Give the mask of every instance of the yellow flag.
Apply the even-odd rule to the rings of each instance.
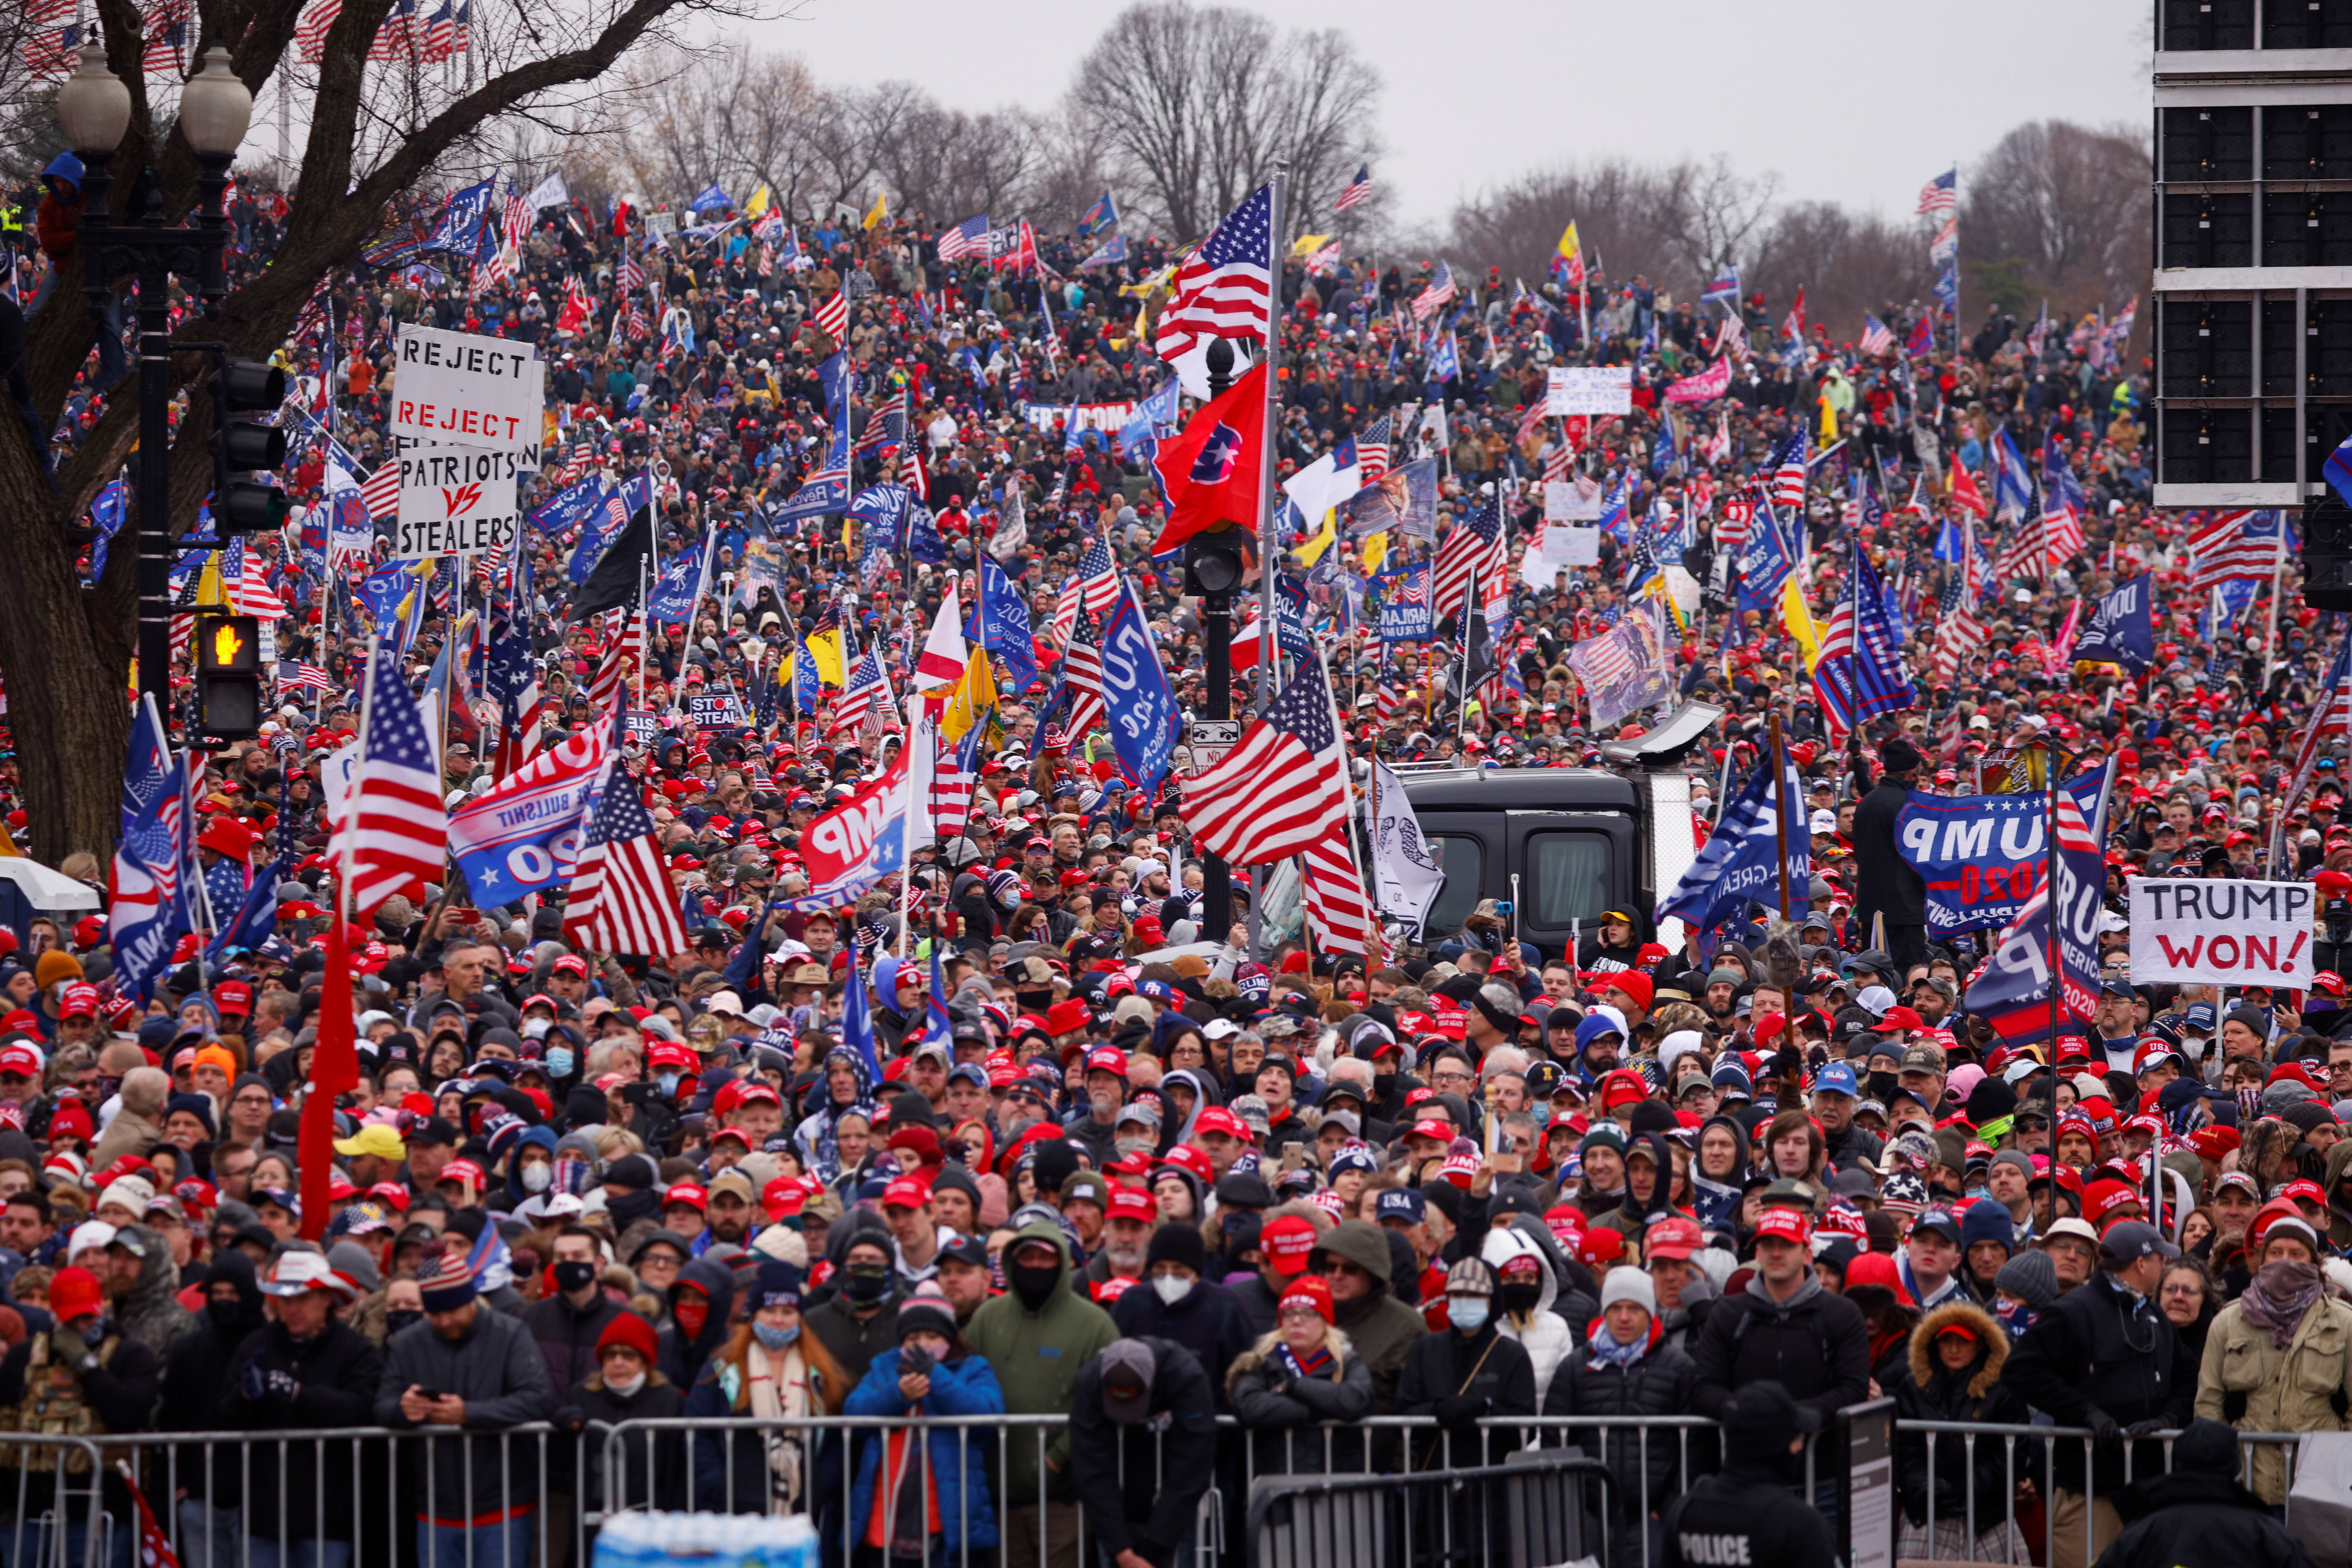
[[[1364,542],[1362,549],[1362,559],[1366,574],[1377,573],[1385,560],[1389,548],[1389,542],[1386,531],[1370,536]]]
[[[755,219],[764,214],[772,200],[770,186],[762,183],[752,195],[746,206],[746,216]]]
[[[1557,252],[1562,258],[1574,259],[1579,256],[1580,247],[1575,220],[1570,220],[1557,245]]]
[[[1821,658],[1821,633],[1805,602],[1799,579],[1792,574],[1784,585],[1781,603],[1782,621],[1792,638],[1798,643],[1809,676]]]
[[[1304,235],[1295,243],[1290,253],[1291,258],[1303,258],[1311,255],[1330,240],[1330,235]]]
[[[974,649],[968,659],[965,672],[953,689],[940,718],[939,732],[942,740],[951,742],[961,739],[995,706],[998,699],[992,668],[984,650]]]
[[[887,220],[887,194],[877,190],[876,200],[865,216],[863,225],[864,230],[870,231]]]
[[[1318,531],[1297,550],[1304,564],[1311,565],[1337,541],[1336,509],[1327,509]]]
[[[839,631],[831,631],[805,638],[803,645],[803,651],[813,662],[822,682],[836,689],[845,686],[845,658]]]
[[[216,551],[208,555],[205,565],[201,570],[194,602],[195,607],[229,608],[229,603],[220,572],[221,552]]]
[[[1820,438],[1825,442],[1832,442],[1837,438],[1838,431],[1837,413],[1824,395],[1820,401]]]

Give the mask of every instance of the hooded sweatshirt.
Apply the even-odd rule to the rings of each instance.
[[[1557,1368],[1572,1349],[1576,1337],[1567,1322],[1551,1310],[1558,1296],[1557,1278],[1549,1260],[1533,1240],[1516,1227],[1504,1226],[1488,1231],[1480,1255],[1494,1268],[1499,1279],[1507,1263],[1523,1258],[1534,1260],[1540,1289],[1536,1308],[1523,1315],[1504,1310],[1499,1290],[1494,1304],[1494,1320],[1498,1333],[1525,1346],[1535,1369],[1537,1404],[1539,1407]]]
[[[1748,1131],[1735,1117],[1719,1115],[1708,1118],[1701,1126],[1699,1136],[1703,1145],[1706,1130],[1719,1124],[1729,1130],[1737,1149],[1735,1168],[1727,1177],[1719,1179],[1705,1175],[1695,1159],[1690,1172],[1696,1198],[1696,1216],[1703,1227],[1710,1230],[1734,1224],[1749,1169],[1748,1153],[1750,1144]]]
[[[1342,1222],[1318,1239],[1315,1250],[1333,1254],[1356,1265],[1372,1277],[1373,1288],[1366,1297],[1338,1303],[1334,1321],[1371,1370],[1374,1390],[1373,1415],[1387,1415],[1394,1411],[1398,1382],[1412,1347],[1427,1331],[1422,1314],[1398,1298],[1391,1289],[1391,1256],[1385,1231],[1369,1222],[1357,1220]]]
[[[1009,1276],[1014,1251],[1035,1240],[1051,1244],[1058,1262],[1055,1280],[1034,1309],[1015,1289],[985,1301],[974,1313],[965,1332],[965,1341],[994,1368],[1008,1415],[1069,1413],[1079,1371],[1120,1335],[1108,1312],[1068,1289],[1071,1257],[1066,1239],[1059,1226],[1040,1219],[1020,1228],[1005,1250]],[[997,1495],[1019,1506],[1038,1495],[1038,1443],[1030,1432],[1014,1429],[1008,1443]],[[1054,1494],[1065,1498],[1069,1469],[1067,1433],[1056,1428],[1043,1451],[1055,1474]]]
[[[698,1287],[709,1298],[709,1312],[699,1333],[688,1337],[675,1321],[658,1331],[657,1367],[673,1384],[689,1387],[709,1356],[729,1337],[730,1311],[735,1289],[734,1271],[726,1265],[704,1257],[687,1262],[668,1292],[673,1310],[681,1288],[690,1285]]]

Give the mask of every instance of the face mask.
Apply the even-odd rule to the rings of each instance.
[[[1062,1270],[1058,1265],[1016,1265],[1008,1269],[1010,1288],[1029,1310],[1040,1310],[1061,1283]]]
[[[245,1315],[243,1302],[236,1300],[226,1301],[213,1300],[207,1303],[207,1312],[215,1325],[225,1333],[239,1330],[243,1325]]]
[[[673,1308],[673,1315],[678,1327],[689,1340],[698,1338],[708,1322],[709,1309],[709,1302],[696,1297],[682,1297]]]
[[[1522,1314],[1532,1312],[1538,1308],[1540,1299],[1540,1284],[1506,1284],[1501,1287],[1498,1294],[1501,1306],[1507,1313]]]
[[[1372,1079],[1372,1092],[1376,1100],[1385,1100],[1393,1091],[1397,1075],[1393,1073],[1376,1073]]]
[[[2000,1310],[1997,1314],[1998,1320],[2013,1343],[2030,1329],[2040,1313],[2031,1306],[2021,1303]]]
[[[755,1321],[752,1325],[753,1334],[762,1347],[772,1352],[783,1351],[800,1336],[800,1325],[774,1326]]]
[[[678,1075],[675,1072],[667,1072],[658,1076],[657,1084],[664,1096],[671,1096],[675,1094],[678,1080]]]
[[[597,1277],[597,1267],[593,1262],[583,1260],[562,1260],[553,1265],[554,1279],[559,1289],[568,1294],[586,1288],[594,1282]]]
[[[1895,1092],[1898,1087],[1898,1074],[1889,1071],[1873,1071],[1866,1076],[1872,1098],[1883,1104],[1890,1102]]]
[[[1152,1287],[1163,1303],[1171,1307],[1186,1298],[1192,1289],[1194,1281],[1185,1278],[1171,1276],[1158,1276],[1151,1280]]]
[[[640,1219],[649,1216],[655,1212],[658,1195],[650,1189],[641,1191],[629,1191],[607,1198],[607,1209],[622,1230]]]
[[[536,1194],[545,1192],[552,1184],[552,1168],[545,1163],[535,1163],[523,1168],[520,1175],[520,1184],[527,1192]]]
[[[640,1372],[625,1380],[607,1376],[604,1381],[607,1390],[624,1398],[635,1396],[648,1382],[648,1373]]]
[[[525,1037],[532,1039],[543,1039],[551,1028],[551,1019],[533,1017],[524,1021],[521,1032]]]
[[[573,1069],[575,1061],[574,1052],[567,1047],[554,1047],[546,1051],[545,1061],[548,1071],[553,1077],[559,1079],[570,1076]]]
[[[887,1288],[887,1274],[881,1269],[859,1268],[847,1271],[844,1277],[844,1289],[852,1300],[863,1303],[869,1303],[880,1300]]]
[[[1122,1157],[1138,1152],[1149,1152],[1154,1146],[1154,1140],[1146,1137],[1118,1139],[1117,1145]]]
[[[421,1310],[393,1310],[387,1311],[386,1318],[388,1334],[396,1333],[421,1321],[424,1315]]]
[[[1457,1329],[1474,1333],[1485,1326],[1489,1317],[1489,1304],[1486,1298],[1458,1296],[1448,1299],[1449,1321]]]

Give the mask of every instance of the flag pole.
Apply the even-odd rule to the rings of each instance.
[[[1272,698],[1272,682],[1278,665],[1278,626],[1276,619],[1274,545],[1276,522],[1273,448],[1279,414],[1279,342],[1282,303],[1285,207],[1289,167],[1287,159],[1276,158],[1270,184],[1267,245],[1269,298],[1261,363],[1265,374],[1265,405],[1259,445],[1258,519],[1261,626],[1260,670],[1254,710],[1261,720]],[[1271,873],[1266,867],[1250,868],[1251,893],[1248,918],[1249,954],[1254,963],[1263,958],[1263,899]]]
[[[2284,511],[2279,514],[2273,571],[2270,574],[2270,595],[2265,627],[2264,685],[2266,691],[2277,668],[2276,645],[2279,633],[2278,616],[2287,530]]]
[[[2047,880],[2045,890],[2047,924],[2049,932],[2051,1051],[2054,1062],[2060,1033],[2063,987],[2063,957],[2059,943],[2060,906],[2058,882],[2060,861],[2056,826],[2059,768],[2053,748],[2043,742],[2045,783]]]
[[[1776,705],[1770,715],[1769,741],[1771,765],[1774,769],[1774,786],[1779,904],[1782,922],[1792,920],[1791,884],[1788,870],[1788,839],[1790,803],[1786,797],[1787,767],[1782,715]],[[1727,785],[1728,775],[1728,754],[1727,751]]]

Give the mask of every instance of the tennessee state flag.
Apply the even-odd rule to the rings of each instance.
[[[1171,517],[1152,547],[1154,554],[1168,552],[1195,535],[1229,521],[1255,530],[1259,518],[1261,459],[1265,421],[1265,374],[1263,362],[1241,377],[1225,393],[1196,411],[1181,435],[1161,445],[1154,459],[1171,502]]]

